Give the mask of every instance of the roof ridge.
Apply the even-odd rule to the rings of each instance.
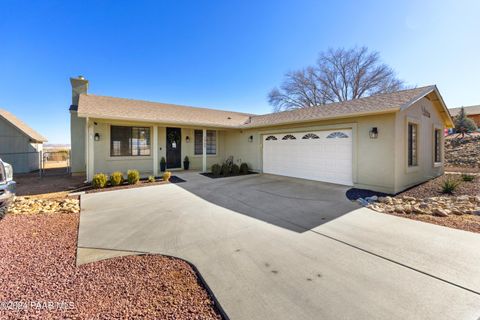
[[[128,98],[120,97],[108,96],[104,95],[88,94],[83,93],[79,95],[82,96],[88,96],[102,98],[107,98],[123,100],[131,101],[144,102],[154,104],[166,105],[178,107],[189,108],[207,110],[222,112],[229,113],[234,113],[239,115],[252,116],[256,116],[256,114],[240,112],[228,110],[217,109],[209,107],[200,107],[187,105],[183,105],[171,103],[160,102],[141,99]]]
[[[407,91],[416,90],[422,89],[433,88],[436,86],[434,85],[426,85],[426,86],[404,89],[392,92],[373,95],[352,99],[341,101],[327,103],[322,105],[308,106],[301,108],[296,108],[294,109],[277,112],[268,113],[260,115],[256,115],[253,117],[262,116],[267,116],[275,113],[276,114],[283,114],[291,112],[294,112],[303,109],[305,109],[323,107],[331,106],[336,105],[342,105],[340,104],[348,103],[354,101],[359,101],[372,98],[399,93]]]

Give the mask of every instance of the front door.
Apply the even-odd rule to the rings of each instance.
[[[166,127],[166,168],[181,168],[181,128],[172,128]]]

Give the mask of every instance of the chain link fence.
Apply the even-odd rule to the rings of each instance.
[[[48,175],[55,175],[68,174],[71,172],[70,167],[70,151],[68,150],[53,151],[45,150],[46,151],[41,151],[10,153],[0,153],[0,159],[12,165],[14,174],[33,173],[38,173],[40,177]]]

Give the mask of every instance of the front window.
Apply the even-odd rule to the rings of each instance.
[[[408,126],[408,166],[417,166],[418,162],[418,139],[417,135],[418,131],[418,125],[413,123],[409,123]]]
[[[216,155],[216,131],[214,130],[207,130],[206,141],[206,151],[207,155]],[[195,155],[202,155],[203,153],[203,131],[201,130],[195,130],[194,135],[195,139],[194,144],[194,149]]]
[[[442,130],[438,129],[435,129],[434,132],[434,148],[435,146],[434,155],[434,162],[439,163],[442,161],[441,158],[441,140]]]
[[[111,148],[110,152],[111,156],[149,156],[151,148],[150,141],[150,128],[146,127],[111,126]]]

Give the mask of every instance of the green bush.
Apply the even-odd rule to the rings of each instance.
[[[441,187],[442,189],[442,193],[447,194],[451,194],[456,190],[460,183],[460,181],[450,178],[448,178],[444,180]]]
[[[168,182],[170,180],[171,176],[172,175],[170,171],[165,171],[167,172],[164,172],[162,176],[163,180]]]
[[[247,164],[248,163],[241,163],[240,168],[240,174],[248,174],[249,170],[249,168]]]
[[[147,181],[150,183],[156,182],[155,181],[155,177],[153,176],[149,176]]]
[[[211,171],[214,176],[219,176],[221,173],[221,166],[218,164],[213,164],[211,167]]]
[[[222,164],[221,169],[221,175],[224,176],[229,176],[231,172],[231,167],[227,164]]]
[[[473,175],[468,174],[464,173],[461,176],[462,180],[466,182],[470,182],[474,180],[475,180],[475,176]]]
[[[137,184],[140,179],[140,174],[138,170],[128,170],[127,175],[127,179],[129,184]]]
[[[117,171],[111,174],[109,179],[112,186],[117,186],[123,184],[124,178],[122,173]]]
[[[238,175],[240,172],[240,168],[237,164],[233,164],[231,168],[231,174],[234,175]]]
[[[106,174],[100,173],[96,173],[98,174],[95,174],[92,180],[92,186],[95,188],[104,188],[107,184],[108,178]]]

